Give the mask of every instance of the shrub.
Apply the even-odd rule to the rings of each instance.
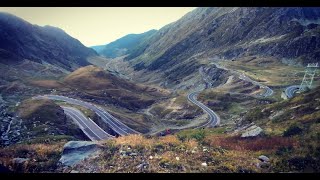
[[[197,141],[193,140],[195,139],[191,139],[189,140],[184,143],[187,148],[192,149],[196,148],[198,145]]]
[[[288,137],[293,136],[299,134],[301,134],[303,130],[302,128],[301,128],[297,125],[293,125],[289,127],[283,134],[284,137]]]
[[[199,141],[203,141],[205,137],[205,131],[204,130],[200,130],[199,132],[192,135],[191,137]]]
[[[276,154],[276,155],[280,155],[281,156],[285,154],[291,153],[293,151],[293,147],[291,146],[287,147],[281,147],[277,149]]]
[[[178,136],[172,135],[169,135],[159,138],[159,142],[165,145],[174,146],[176,146],[180,144],[182,142],[176,137]]]
[[[290,169],[293,170],[298,171],[302,171],[309,167],[313,166],[313,165],[317,164],[314,159],[309,156],[305,156],[307,157],[294,157],[288,160],[288,164]]]
[[[205,138],[206,137],[206,133],[205,130],[201,129],[199,130],[189,130],[183,131],[179,133],[178,134],[177,136],[179,140],[183,141],[187,141],[191,139],[194,139],[198,141],[198,142],[202,142]]]
[[[122,136],[115,139],[115,144],[118,145],[129,145],[135,148],[140,146],[141,147],[146,147],[150,148],[154,143],[154,140],[152,139],[148,139],[142,136],[143,135],[139,135],[133,134],[135,135]]]
[[[258,107],[256,108],[255,108],[247,113],[245,117],[245,120],[249,122],[254,122],[258,120],[264,119],[269,116],[270,116],[271,113],[268,110],[262,111],[263,107]]]
[[[152,153],[158,153],[164,151],[164,147],[165,148],[162,144],[155,144],[157,145],[153,146],[152,151]]]

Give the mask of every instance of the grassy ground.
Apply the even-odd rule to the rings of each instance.
[[[241,138],[239,134],[229,134],[226,127],[211,129],[189,130],[180,131],[174,135],[162,137],[154,137],[148,138],[137,135],[119,138],[104,142],[105,149],[103,155],[104,159],[99,158],[86,161],[73,169],[83,172],[90,172],[93,167],[99,172],[320,172],[319,155],[319,138],[320,100],[318,88],[309,92],[300,95],[292,99],[261,106],[248,112],[245,116],[243,123],[255,122],[259,126],[263,128],[264,135],[253,138]],[[265,155],[270,158],[270,164],[258,168],[257,165],[260,161],[256,158],[261,155]],[[145,168],[138,168],[141,163],[146,163]],[[128,155],[123,155],[124,150]],[[206,166],[201,164],[206,163]],[[129,155],[132,153],[136,155]]]
[[[164,137],[154,138],[148,138],[138,135],[133,135],[103,142],[104,149],[102,154],[99,158],[89,159],[73,168],[74,169],[81,172],[91,172],[93,168],[97,172],[238,172],[275,172],[276,164],[277,160],[271,155],[280,149],[295,146],[295,140],[285,137],[268,137],[252,139],[241,139],[238,137],[222,135],[222,128],[214,131],[208,130],[192,130],[182,131],[175,135],[169,135]],[[258,156],[263,154],[269,156],[271,160],[271,165],[265,168],[258,168],[256,163],[259,163]],[[145,164],[145,166],[140,168],[138,164]]]
[[[29,143],[13,145],[9,147],[1,148],[0,151],[0,163],[5,166],[10,170],[16,172],[27,172],[34,173],[55,172],[57,168],[57,163],[60,158],[63,146],[67,142],[64,136],[63,140],[59,140],[50,142],[51,143],[45,142],[29,142]],[[20,164],[15,163],[12,158],[28,158],[27,162]],[[57,136],[56,139],[60,139]]]
[[[81,172],[85,172],[92,167],[97,167],[97,172],[241,172],[242,170],[247,171],[259,171],[255,167],[250,165],[250,163],[255,161],[255,156],[244,152],[241,155],[232,150],[228,150],[218,147],[209,147],[193,139],[182,141],[175,136],[168,136],[157,139],[150,139],[137,135],[134,135],[126,137],[121,137],[114,140],[105,142],[105,149],[102,155],[103,158],[90,160],[74,168]],[[138,155],[132,156],[124,156],[119,153],[120,151],[124,151],[129,154],[135,153]],[[233,163],[227,159],[232,159],[241,160],[242,163]],[[143,162],[147,164],[144,168],[136,167]],[[207,166],[202,166],[201,163],[206,163]]]
[[[29,100],[23,101],[17,108],[17,112],[22,120],[22,125],[27,128],[22,130],[22,138],[24,141],[31,140],[37,140],[41,141],[43,140],[50,141],[56,138],[55,136],[66,137],[66,139],[70,139],[71,137],[75,137],[72,139],[85,139],[83,133],[75,123],[71,120],[67,118],[64,113],[62,108],[50,100]]]
[[[240,117],[242,114],[251,109],[259,104],[259,100],[253,97],[244,95],[234,94],[230,94],[230,93],[213,88],[214,89],[208,89],[204,91],[201,92],[198,97],[198,100],[205,104],[211,109],[215,111],[220,116],[221,120],[221,124],[225,124],[234,123],[236,119]]]
[[[320,114],[319,110],[320,104],[319,97],[320,99],[319,92],[320,88],[319,87],[310,91],[297,96],[289,100],[283,100],[283,101],[259,107],[247,113],[244,119],[245,122],[254,122],[264,129],[264,133],[268,136],[274,136],[289,137],[295,140],[299,144],[295,147],[290,147],[287,149],[282,149],[275,153],[278,159],[277,163],[279,168],[288,169],[293,169],[301,171],[309,171],[313,169],[319,172],[320,165],[319,162],[320,156],[319,149],[320,151],[319,141],[320,135],[319,131],[320,127]]]
[[[169,92],[160,88],[152,86],[146,86],[139,84],[134,84],[128,81],[116,77],[100,68],[92,66],[89,66],[80,68],[67,76],[68,77],[63,78],[58,81],[35,81],[34,84],[42,88],[50,89],[54,87],[56,88],[57,92],[82,98],[85,101],[95,99],[95,103],[106,108],[106,110],[116,117],[120,119],[129,126],[142,132],[147,132],[153,120],[138,112],[142,109],[147,107],[156,101],[169,95]],[[65,89],[69,87],[69,91]]]
[[[176,96],[158,103],[153,105],[149,110],[149,114],[150,112],[154,118],[159,119],[160,123],[163,124],[181,126],[189,124],[191,120],[200,115],[203,114],[202,110],[187,100],[187,93],[185,92],[181,92]]]
[[[256,58],[252,60],[248,59],[242,59],[235,61],[223,61],[220,63],[230,69],[234,69],[244,73],[252,79],[262,83],[269,86],[287,86],[291,85],[300,84],[303,78],[305,68],[296,66],[289,66],[281,63],[276,59]],[[315,78],[316,80],[315,84],[319,84],[320,77],[318,72]]]

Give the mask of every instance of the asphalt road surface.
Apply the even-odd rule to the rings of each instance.
[[[102,108],[100,107],[84,101],[67,97],[58,95],[44,95],[42,96],[37,96],[33,98],[36,99],[50,99],[55,100],[64,101],[68,103],[78,105],[84,107],[93,111],[107,124],[108,124],[111,129],[121,136],[132,134],[141,134],[121,122],[106,111]]]
[[[93,121],[92,120],[87,118],[82,112],[77,109],[72,107],[68,107],[62,106],[63,109],[66,115],[70,117],[78,124],[80,128],[87,136],[90,140],[95,141],[108,139],[113,138],[115,137],[107,133],[102,129]]]
[[[251,82],[252,84],[256,85],[265,90],[262,94],[261,94],[258,96],[267,97],[273,95],[273,93],[274,93],[272,89],[267,86],[263,85],[262,84],[258,82],[253,80],[247,76],[243,73],[241,73],[235,70],[225,68],[225,67],[218,65],[220,64],[212,63],[214,64],[219,68],[232,72],[238,75],[240,79],[244,80],[245,81]]]
[[[260,96],[265,97],[271,96],[273,94],[273,90],[267,86],[263,85],[260,83],[251,79],[247,76],[246,77],[243,73],[239,75],[239,78],[246,81],[250,82],[255,85],[256,85],[265,90],[264,93],[260,94]]]
[[[298,91],[300,86],[298,85],[293,85],[291,86],[290,86],[285,89],[285,93],[288,99],[289,98],[290,99],[291,98],[295,95],[293,94]]]
[[[198,128],[200,128],[210,126],[208,127],[213,127],[219,124],[220,124],[220,117],[213,111],[202,103],[196,100],[196,98],[199,93],[199,91],[195,91],[197,92],[193,92],[189,94],[188,95],[188,100],[199,107],[209,115],[209,121],[206,123],[200,126],[195,127]]]

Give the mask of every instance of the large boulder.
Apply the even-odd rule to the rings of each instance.
[[[83,141],[70,141],[64,145],[63,152],[61,157],[59,161],[60,162],[62,166],[72,166],[89,157],[97,157],[101,152],[101,145],[95,142]]]
[[[270,166],[270,159],[268,157],[264,155],[261,155],[257,158],[261,161],[255,165],[259,168],[266,169],[264,168],[269,168]]]
[[[241,137],[255,137],[261,134],[263,130],[261,130],[263,129],[255,125],[254,125],[249,127],[242,133]]]
[[[267,156],[263,155],[261,155],[257,158],[261,161],[264,162],[269,162],[270,160]]]

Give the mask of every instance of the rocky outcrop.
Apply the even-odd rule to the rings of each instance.
[[[224,83],[228,78],[228,73],[226,70],[219,68],[215,65],[214,64],[210,64],[210,65],[203,66],[199,68],[199,73],[201,76],[206,85],[206,88],[211,88]]]
[[[0,146],[6,146],[19,141],[21,137],[21,131],[20,133],[21,127],[21,125],[22,121],[11,113],[8,109],[7,102],[3,100],[1,94],[0,96],[0,136],[1,134],[0,141]]]
[[[101,147],[98,143],[94,142],[84,141],[71,141],[67,143],[66,143],[63,148],[63,152],[61,157],[59,161],[63,167],[71,166],[75,165],[85,159],[90,157],[90,158],[98,156],[101,152]]]
[[[245,130],[242,134],[241,137],[255,137],[260,135],[263,131],[261,128],[255,125],[253,125],[251,126],[246,129]]]
[[[269,162],[270,160],[267,156],[263,155],[262,155],[258,157],[259,160],[263,162]]]

